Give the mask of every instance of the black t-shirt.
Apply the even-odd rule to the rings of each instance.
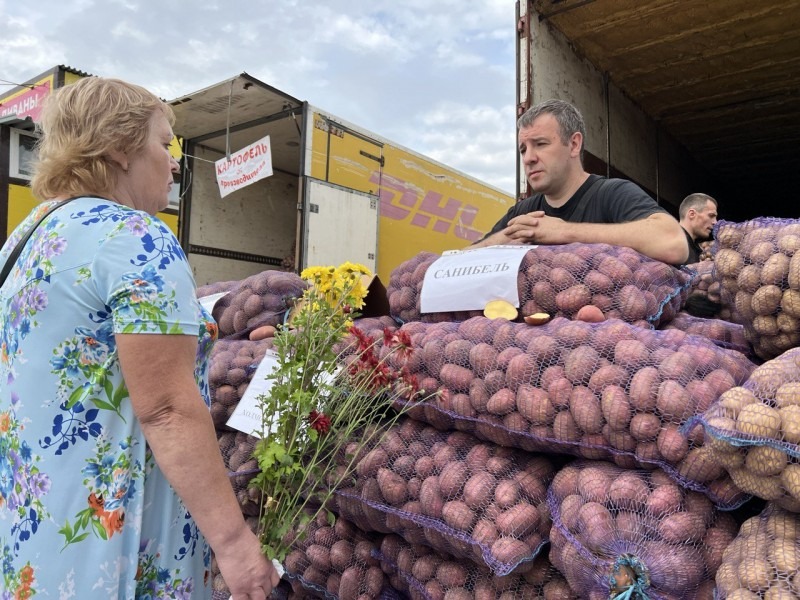
[[[669,214],[638,186],[627,180],[613,178],[609,179],[596,175],[590,175],[586,181],[565,204],[557,208],[550,206],[541,193],[526,198],[511,207],[505,216],[501,218],[493,228],[484,238],[506,228],[510,220],[517,216],[536,211],[544,211],[546,215],[560,218],[565,221],[579,223],[622,223],[640,220],[659,212]]]
[[[682,264],[694,264],[700,262],[700,256],[702,253],[702,249],[700,247],[686,230],[682,228],[686,236],[689,248],[689,254],[687,260]]]

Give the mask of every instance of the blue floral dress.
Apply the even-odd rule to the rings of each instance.
[[[206,360],[216,336],[216,324],[196,300],[194,278],[176,238],[158,218],[103,199],[85,197],[58,209],[37,229],[0,292],[0,550],[2,554],[1,600],[40,597],[54,599],[210,598],[209,549],[189,514],[155,463],[133,411],[121,373],[115,342],[116,333],[199,335],[195,378],[208,404]],[[4,264],[14,245],[49,204],[38,207],[11,236],[0,253],[0,265]]]

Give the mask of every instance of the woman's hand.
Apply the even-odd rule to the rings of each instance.
[[[265,600],[270,597],[273,588],[279,584],[280,577],[270,560],[263,555],[259,541],[251,531],[245,530],[216,550],[215,554],[217,563],[223,578],[231,594],[231,600]]]

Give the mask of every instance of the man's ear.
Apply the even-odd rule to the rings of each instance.
[[[570,155],[574,157],[580,155],[583,143],[583,138],[581,132],[574,132],[570,138]]]
[[[111,150],[109,153],[109,157],[112,161],[118,164],[121,169],[126,173],[128,169],[129,163],[127,155],[123,152],[115,150]]]

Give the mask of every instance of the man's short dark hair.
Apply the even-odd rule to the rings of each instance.
[[[530,126],[534,120],[543,114],[549,114],[553,115],[559,125],[559,131],[561,140],[564,145],[568,145],[573,133],[580,132],[585,143],[586,135],[585,125],[581,113],[571,104],[562,100],[552,99],[540,103],[528,109],[518,120],[517,124],[518,130]],[[583,152],[583,143],[581,150]]]
[[[717,202],[713,197],[703,193],[693,193],[684,198],[679,207],[679,220],[683,220],[691,208],[699,211],[705,208],[707,201],[711,201],[715,206],[719,206]]]

